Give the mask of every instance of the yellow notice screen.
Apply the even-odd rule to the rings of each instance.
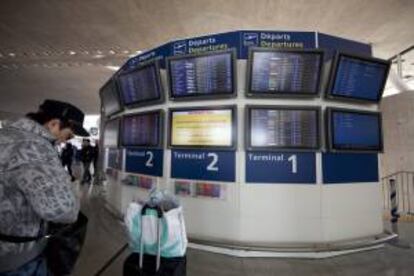
[[[175,111],[172,113],[171,138],[171,144],[174,146],[232,146],[232,114],[231,110],[194,110],[192,111]]]

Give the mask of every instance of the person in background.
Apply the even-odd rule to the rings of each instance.
[[[74,180],[75,182],[75,177],[73,176],[72,169],[72,165],[74,152],[74,148],[70,142],[67,142],[64,147],[61,154],[61,158],[63,167],[66,167],[71,178],[72,183]]]
[[[44,222],[71,223],[77,220],[80,205],[78,197],[68,175],[62,165],[54,145],[57,142],[62,143],[72,138],[75,134],[81,136],[89,135],[83,127],[84,113],[76,107],[68,103],[46,99],[40,106],[37,112],[27,114],[26,117],[11,121],[6,121],[0,131],[0,276],[7,276],[44,276],[48,275],[47,268],[47,261],[43,254],[47,242],[44,238],[36,241],[18,243],[13,241],[19,238],[40,236],[45,234],[41,226]]]
[[[84,172],[81,184],[88,183],[90,183],[92,178],[90,171],[90,167],[94,157],[94,150],[92,146],[90,144],[90,140],[88,139],[83,139],[81,153],[81,159],[83,166]]]
[[[94,176],[95,177],[99,176],[98,175],[98,166],[99,150],[99,140],[95,140],[95,146],[93,148],[94,152],[93,157]]]

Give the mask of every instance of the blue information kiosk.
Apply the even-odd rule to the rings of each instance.
[[[371,57],[370,45],[315,32],[255,31],[236,31],[232,32],[173,41],[129,59],[113,77],[112,96],[101,96],[105,120],[109,122],[119,118],[118,145],[121,156],[113,149],[108,150],[109,166],[114,167],[114,155],[123,157],[117,178],[108,178],[108,202],[123,213],[133,199],[145,199],[151,188],[168,189],[179,197],[184,209],[189,239],[199,244],[256,249],[262,247],[302,252],[338,250],[342,248],[378,246],[384,237],[378,164],[378,153],[382,151],[381,116],[377,110],[389,68],[388,62]],[[104,141],[113,139],[113,130],[102,131]]]

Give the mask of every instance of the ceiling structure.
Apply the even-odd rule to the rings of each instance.
[[[32,110],[45,98],[53,98],[73,102],[88,113],[98,113],[99,99],[97,91],[114,72],[106,66],[119,66],[138,51],[149,49],[175,39],[228,31],[246,29],[300,31],[317,31],[372,44],[375,56],[387,59],[391,57],[414,44],[414,1],[410,0],[257,0],[119,0],[104,1],[96,0],[38,0],[34,1],[20,0],[1,0],[0,8],[0,111],[18,113],[25,113]],[[414,60],[405,60],[406,64],[411,64]]]

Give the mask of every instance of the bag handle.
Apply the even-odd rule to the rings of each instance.
[[[142,208],[141,212],[141,216],[144,216],[147,210],[148,209],[152,209],[157,211],[157,216],[159,219],[163,217],[163,211],[160,206],[156,205],[157,206],[151,206],[147,204],[145,204]]]
[[[143,268],[144,248],[143,231],[144,227],[143,226],[143,222],[142,217],[146,215],[145,214],[147,209],[152,209],[157,211],[158,224],[157,229],[157,246],[156,267],[156,271],[157,273],[160,268],[161,254],[161,227],[162,223],[163,211],[158,205],[152,206],[146,204],[142,207],[141,214],[141,233],[140,244],[139,267],[141,271]]]

